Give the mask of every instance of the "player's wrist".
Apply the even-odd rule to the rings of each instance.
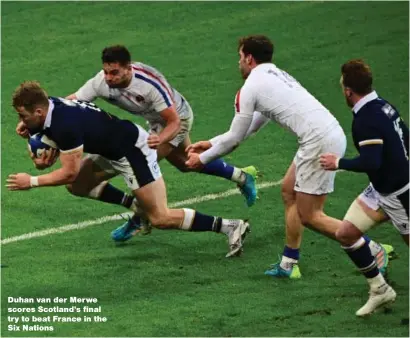
[[[338,156],[335,160],[335,169],[339,169],[339,163],[340,159]]]
[[[39,185],[39,183],[38,176],[30,176],[30,186],[31,188],[38,187]]]

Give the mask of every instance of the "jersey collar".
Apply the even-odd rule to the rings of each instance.
[[[376,91],[372,91],[372,92],[363,97],[354,105],[352,109],[355,114],[357,114],[360,109],[369,102],[374,100],[378,98]]]
[[[52,112],[54,108],[54,104],[51,100],[47,100],[49,101],[49,105],[47,115],[44,124],[43,129],[49,128],[51,126]]]

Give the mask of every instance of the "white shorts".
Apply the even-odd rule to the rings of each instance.
[[[388,215],[396,229],[403,235],[409,235],[409,184],[397,191],[391,194],[383,195],[377,192],[370,183],[369,186],[359,195],[359,199],[363,202],[370,208],[377,211],[380,208]]]
[[[334,189],[335,171],[327,171],[322,168],[319,161],[320,155],[324,153],[333,153],[340,157],[344,156],[346,148],[346,137],[340,125],[338,125],[329,131],[323,138],[316,142],[305,144],[300,146],[293,160],[296,166],[296,180],[294,190],[305,193],[315,195],[321,195],[331,193]]]
[[[137,141],[133,147],[126,151],[126,155],[118,160],[111,160],[96,154],[88,154],[85,158],[91,160],[106,173],[113,176],[122,175],[129,189],[136,190],[156,180],[162,176],[160,168],[157,162],[157,154],[156,150],[149,148],[147,144],[147,137],[149,135],[143,128],[139,127],[139,136]]]
[[[193,113],[191,108],[188,102],[184,100],[180,110],[184,110],[183,115],[189,117],[180,120],[181,124],[181,128],[178,134],[171,140],[169,142],[172,146],[177,147],[184,141],[189,134],[192,128],[193,120]],[[151,133],[159,134],[165,127],[163,123],[157,122],[149,122],[149,128]]]

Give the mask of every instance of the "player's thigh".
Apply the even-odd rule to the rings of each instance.
[[[82,160],[80,170],[75,181],[67,187],[71,190],[87,192],[102,182],[116,176],[116,172],[115,171],[110,164],[108,160],[98,155],[87,154]]]
[[[379,223],[386,221],[389,219],[388,215],[384,212],[382,208],[380,208],[380,196],[379,194],[370,183],[364,190],[357,198],[356,200],[360,207],[374,222]]]
[[[158,161],[162,160],[163,158],[167,158],[174,150],[176,148],[169,143],[165,143],[158,146],[157,151],[157,155]]]
[[[407,190],[397,192],[393,194],[386,196],[380,196],[380,205],[386,214],[390,217],[391,221],[396,229],[398,230],[401,235],[409,235],[409,191],[407,186]]]
[[[296,201],[296,196],[294,188],[296,179],[296,166],[293,160],[287,171],[283,179],[281,189],[282,201],[283,199],[284,204],[292,204]]]
[[[298,150],[294,159],[296,167],[296,174],[295,191],[313,195],[322,195],[331,193],[334,189],[334,184],[336,172],[334,171],[327,171],[322,168],[319,161],[320,155],[324,153],[333,153],[340,157],[344,155],[346,147],[346,138],[342,129],[338,126],[327,135],[318,141],[307,144],[301,145]]]
[[[298,213],[301,218],[302,222],[308,222],[319,213],[322,213],[327,198],[327,194],[318,195],[310,194],[302,192],[296,192],[296,200]]]
[[[167,157],[167,161],[173,165],[175,167],[184,172],[186,171],[190,171],[186,166],[185,162],[186,162],[188,158],[187,154],[186,149],[191,143],[189,135],[187,135],[183,141],[176,147],[173,150]]]

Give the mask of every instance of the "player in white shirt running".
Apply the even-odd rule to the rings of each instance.
[[[148,121],[150,128],[150,135],[147,142],[149,147],[157,150],[158,160],[165,158],[174,166],[183,172],[192,171],[198,171],[202,173],[221,177],[235,182],[245,197],[248,206],[253,205],[257,195],[255,179],[257,170],[251,166],[242,170],[232,166],[220,159],[211,162],[199,170],[188,169],[185,164],[187,157],[185,150],[191,142],[189,135],[193,121],[193,113],[188,102],[178,91],[171,87],[165,77],[158,70],[139,62],[131,62],[131,56],[126,47],[119,45],[106,47],[102,52],[103,69],[94,77],[89,80],[73,94],[69,95],[66,99],[86,101],[93,101],[97,98],[101,98],[110,103],[132,114],[141,116]],[[87,155],[82,162],[82,169],[75,183],[68,186],[69,191],[74,195],[96,199],[110,203],[117,204],[133,209],[133,197],[117,189],[106,181],[116,173],[109,162],[99,155]],[[141,219],[136,216],[112,232],[112,238],[117,241],[123,241],[132,237],[141,223]],[[22,128],[17,127],[19,135],[23,133]]]
[[[319,156],[325,152],[332,152],[342,157],[346,148],[346,137],[340,125],[333,115],[297,81],[290,75],[272,64],[273,44],[266,36],[249,36],[239,40],[239,67],[245,82],[236,95],[235,102],[236,113],[229,131],[210,140],[198,142],[188,147],[189,157],[187,166],[198,169],[210,162],[233,151],[242,141],[262,127],[270,120],[276,121],[281,126],[293,132],[298,138],[299,148],[284,178],[282,188],[282,196],[285,206],[286,232],[286,243],[280,263],[274,264],[265,274],[276,277],[300,278],[301,274],[298,266],[299,254],[303,228],[302,224],[318,231],[335,240],[335,234],[342,221],[325,215],[323,209],[327,195],[333,191],[334,187],[335,172],[325,171],[320,167]],[[387,260],[386,251],[379,245],[366,237],[366,241],[372,249],[372,254],[382,256],[380,267],[385,267]]]

